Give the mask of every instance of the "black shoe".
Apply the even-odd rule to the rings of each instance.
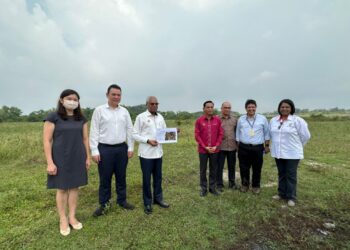
[[[98,217],[102,215],[105,215],[108,211],[110,207],[110,205],[111,204],[107,203],[103,205],[101,205],[95,210],[93,214],[93,217]]]
[[[162,200],[163,201],[154,201],[154,204],[156,204],[163,208],[169,208],[170,206],[170,205]]]
[[[242,185],[240,189],[241,192],[245,193],[249,190],[249,186],[246,186]]]
[[[235,184],[236,183],[230,182],[229,184],[229,188],[236,190],[237,188]]]
[[[201,190],[200,192],[200,196],[203,197],[207,195],[207,190]]]
[[[219,196],[221,194],[215,190],[209,190],[209,192],[216,196]]]
[[[221,193],[225,192],[224,191],[224,188],[222,187],[217,187],[217,191]]]
[[[135,206],[129,203],[125,202],[123,204],[119,204],[119,206],[127,210],[132,210],[136,207]]]
[[[151,205],[146,205],[144,208],[144,212],[148,215],[152,213],[152,209]]]

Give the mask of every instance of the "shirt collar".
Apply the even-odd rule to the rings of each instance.
[[[208,120],[209,122],[209,120],[206,115],[202,115],[202,117],[204,120]],[[210,120],[212,120],[216,117],[215,116],[214,114],[213,117],[212,115]]]
[[[292,115],[288,115],[287,119],[285,120],[292,120],[293,115],[292,117]],[[279,115],[278,117],[277,115],[277,120],[281,121],[279,120],[281,120],[281,115]]]
[[[118,105],[119,106],[114,109],[110,107],[108,103],[106,103],[105,106],[105,108],[110,109],[111,109],[115,110],[120,109],[120,104]]]
[[[246,113],[245,115],[245,118],[248,119],[256,119],[258,115],[256,112],[255,115],[253,117],[249,117]]]
[[[223,117],[225,116],[221,114],[220,117],[222,119],[230,119],[231,118],[231,114],[229,114],[227,118],[225,117]]]
[[[154,115],[150,113],[149,110],[146,110],[147,117],[148,116],[152,116]],[[158,114],[158,112],[156,112],[155,116],[159,115]]]

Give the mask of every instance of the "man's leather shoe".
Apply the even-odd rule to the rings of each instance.
[[[207,195],[207,190],[201,190],[200,192],[200,196],[203,197]]]
[[[240,191],[244,193],[248,191],[249,189],[249,187],[247,186],[242,185]]]
[[[216,196],[219,196],[221,194],[215,190],[210,190],[209,192]]]
[[[151,205],[146,205],[144,208],[144,212],[149,215],[150,214],[152,213],[152,209]]]
[[[252,192],[255,194],[260,194],[261,190],[262,189],[258,188],[254,187],[253,189],[252,187]]]
[[[156,204],[163,208],[169,208],[170,205],[162,200],[163,201],[154,201],[154,204]]]
[[[222,187],[218,187],[217,190],[218,192],[223,193],[224,192],[224,188]]]
[[[110,204],[108,201],[106,204],[102,205],[95,210],[93,214],[93,217],[97,217],[103,215],[105,215],[108,211],[110,208]]]
[[[237,189],[237,185],[236,187],[235,183],[231,182],[229,184],[229,188],[234,189],[232,190],[236,190]]]
[[[124,204],[119,204],[119,206],[125,209],[129,210],[133,210],[135,207],[135,206],[126,202],[122,203]]]

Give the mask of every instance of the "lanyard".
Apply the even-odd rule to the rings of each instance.
[[[246,119],[247,121],[252,130],[253,130],[254,125],[256,120],[256,114],[254,117],[253,123],[250,123],[249,119],[248,121],[248,116],[247,114]]]

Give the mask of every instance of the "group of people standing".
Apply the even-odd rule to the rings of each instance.
[[[311,137],[307,124],[301,117],[294,115],[295,111],[294,103],[290,99],[285,99],[280,102],[278,106],[278,111],[279,115],[271,119],[270,124],[264,115],[256,113],[257,105],[256,100],[248,99],[245,104],[246,114],[240,116],[238,120],[232,115],[230,102],[224,102],[221,107],[221,116],[214,115],[214,104],[211,100],[203,103],[203,115],[196,120],[195,127],[195,138],[198,145],[198,149],[200,165],[200,196],[205,197],[208,192],[207,169],[209,161],[209,192],[215,195],[219,195],[224,190],[223,179],[223,170],[225,161],[227,158],[229,188],[236,189],[235,176],[236,153],[238,156],[241,181],[240,192],[247,192],[251,186],[253,194],[259,194],[261,191],[261,174],[263,163],[263,155],[271,152],[271,156],[275,159],[278,171],[278,194],[272,197],[277,200],[283,199],[287,201],[288,206],[295,206],[296,196],[297,174],[297,169],[300,159],[303,159],[303,147]]]
[[[71,229],[80,230],[84,226],[76,218],[79,187],[88,184],[88,172],[91,158],[98,165],[99,181],[99,206],[92,215],[96,217],[106,214],[110,207],[112,177],[115,175],[117,204],[124,209],[131,210],[135,207],[127,201],[126,173],[128,161],[134,154],[134,140],[139,143],[138,152],[142,173],[144,213],[149,214],[153,212],[152,203],[164,208],[171,206],[163,200],[162,181],[162,145],[156,141],[156,130],[167,128],[163,117],[158,111],[158,99],[154,96],[148,96],[146,102],[147,110],[137,116],[133,126],[128,110],[121,106],[122,89],[114,83],[107,88],[107,103],[96,108],[92,116],[89,138],[87,121],[82,113],[79,101],[80,97],[76,91],[69,89],[63,91],[59,98],[56,111],[49,114],[44,120],[43,142],[47,165],[48,180],[47,187],[56,190],[56,203],[60,221],[60,233],[65,236],[69,235]],[[271,155],[275,158],[278,169],[279,182],[278,193],[273,199],[286,199],[289,206],[294,206],[296,198],[296,177],[299,160],[303,158],[303,147],[310,137],[306,122],[301,118],[294,115],[295,110],[293,102],[289,100],[282,100],[278,107],[279,116],[272,119],[269,124],[264,116],[256,113],[256,101],[248,100],[245,105],[247,113],[238,119],[232,115],[230,102],[224,102],[221,107],[221,117],[214,115],[214,102],[206,101],[203,105],[203,116],[197,119],[195,125],[195,138],[198,144],[200,167],[200,196],[206,196],[208,191],[207,178],[207,166],[209,161],[209,192],[218,196],[223,190],[223,170],[226,158],[228,167],[229,188],[236,189],[235,175],[236,151],[238,155],[242,183],[241,192],[248,192],[250,185],[250,167],[253,171],[251,186],[254,193],[258,194],[260,190],[261,171],[263,163],[263,154],[269,152],[271,143]],[[153,177],[153,192],[151,187]]]
[[[171,206],[163,200],[162,183],[162,145],[156,141],[156,130],[166,128],[166,124],[163,117],[158,111],[158,99],[154,96],[148,97],[146,101],[147,110],[137,116],[134,126],[133,126],[129,112],[119,104],[122,96],[122,88],[114,83],[108,87],[106,95],[107,103],[96,108],[93,112],[90,129],[90,140],[88,134],[87,120],[82,114],[79,101],[80,97],[76,91],[69,89],[63,91],[59,98],[56,111],[49,114],[44,120],[44,133],[43,138],[45,155],[47,160],[48,188],[57,189],[56,196],[56,203],[60,220],[60,233],[64,236],[70,235],[70,229],[80,230],[84,226],[76,218],[76,211],[79,187],[88,183],[87,172],[90,166],[90,157],[98,165],[99,181],[99,206],[92,215],[96,217],[106,214],[110,207],[112,177],[115,175],[115,179],[117,198],[117,204],[124,209],[133,210],[135,206],[127,202],[126,181],[126,171],[129,158],[133,157],[134,141],[139,142],[138,154],[143,176],[143,191],[144,211],[147,215],[152,213],[152,204],[156,204],[163,208]],[[153,195],[151,187],[151,180],[153,176]],[[68,217],[66,212],[68,207]]]

